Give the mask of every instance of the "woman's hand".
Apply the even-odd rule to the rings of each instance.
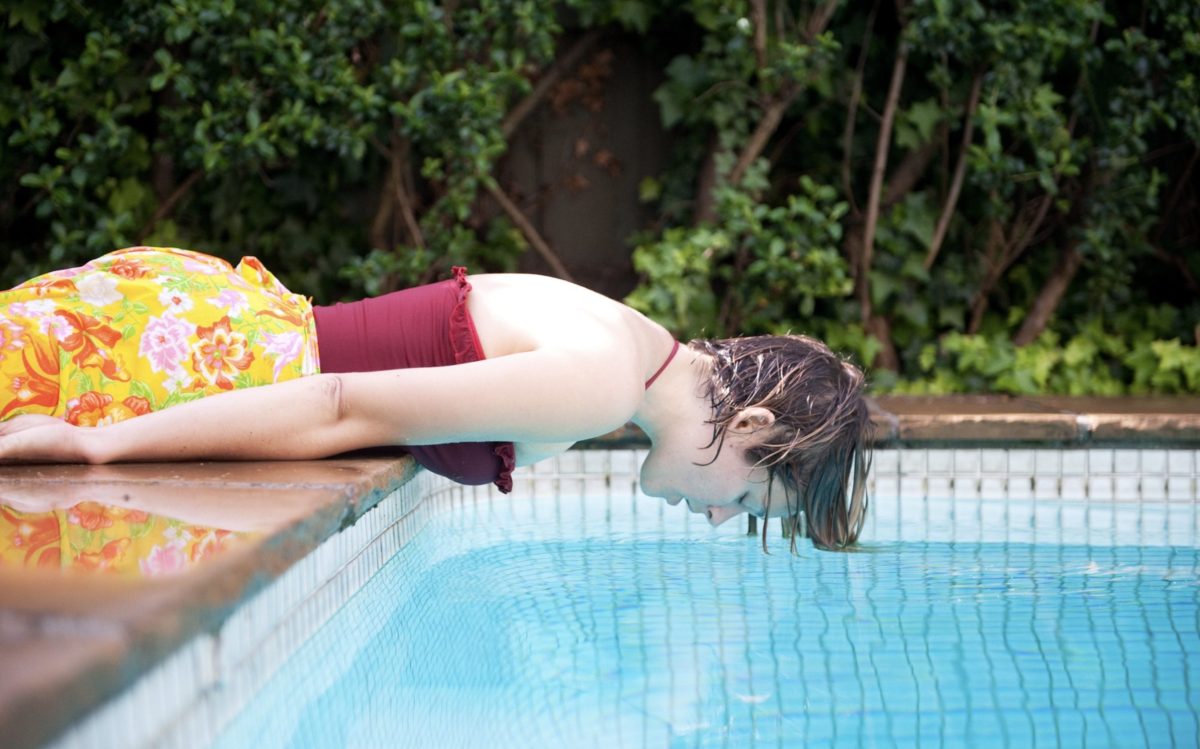
[[[82,447],[80,436],[81,427],[74,426],[56,417],[37,414],[24,414],[0,423],[0,463],[85,463],[89,461]]]

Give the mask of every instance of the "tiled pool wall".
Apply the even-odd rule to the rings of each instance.
[[[574,498],[563,504],[584,520],[624,511],[663,513],[666,503],[648,500],[637,493],[637,472],[645,453],[639,449],[573,451],[515,473],[513,495],[502,495],[492,487],[462,487],[423,472],[387,497],[352,526],[332,537],[230,615],[216,632],[195,638],[117,698],[71,729],[52,745],[57,749],[85,749],[117,743],[130,747],[200,747],[208,745],[289,657],[438,512],[455,505],[532,500]],[[868,542],[906,540],[1077,542],[1196,545],[1200,536],[1197,511],[1200,449],[907,448],[876,449],[871,477],[873,504],[864,537]],[[699,534],[712,532],[698,516],[684,516],[684,522]],[[745,533],[745,523],[731,522],[717,533]]]

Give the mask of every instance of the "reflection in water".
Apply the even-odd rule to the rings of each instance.
[[[94,501],[80,501],[68,507],[54,507],[44,510],[0,501],[0,567],[33,567],[151,577],[184,572],[200,562],[256,534],[212,528],[130,507],[115,506]]]

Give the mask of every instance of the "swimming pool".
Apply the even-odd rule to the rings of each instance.
[[[1160,498],[1152,456],[1088,455],[1051,458],[1052,451],[945,451],[909,455],[880,452],[874,504],[861,553],[829,554],[804,547],[793,557],[775,531],[771,556],[735,522],[715,531],[684,511],[638,495],[622,469],[598,475],[579,458],[578,470],[528,482],[514,497],[446,486],[426,499],[428,522],[274,677],[217,741],[217,747],[680,746],[1195,746],[1200,736],[1200,658],[1195,451],[1185,451],[1190,474],[1164,463]],[[1056,495],[1048,499],[1034,469],[1053,458]],[[1172,489],[1171,477],[1184,476],[1193,495]],[[1135,495],[1121,478],[1137,475]]]

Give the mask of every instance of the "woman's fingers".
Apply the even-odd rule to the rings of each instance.
[[[8,463],[31,462],[77,462],[81,457],[74,452],[73,430],[77,428],[55,417],[33,414],[25,414],[0,423],[0,462]]]

